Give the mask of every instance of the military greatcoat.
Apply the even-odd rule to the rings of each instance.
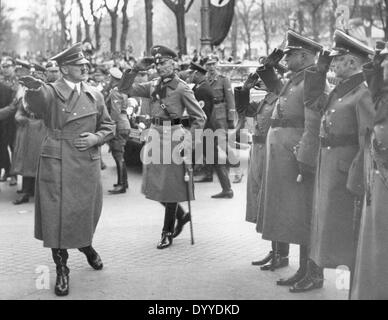
[[[160,77],[150,82],[140,83],[133,83],[136,73],[129,72],[124,75],[119,89],[130,96],[149,98],[151,99],[150,103],[149,116],[158,122],[153,123],[147,133],[147,141],[142,154],[143,165],[143,176],[142,191],[148,199],[154,200],[160,202],[174,203],[186,201],[194,198],[193,186],[189,189],[191,190],[189,198],[187,192],[187,184],[184,179],[185,173],[185,169],[182,163],[178,149],[182,138],[187,134],[181,124],[171,125],[167,124],[163,126],[163,120],[168,121],[172,119],[181,119],[185,109],[191,120],[191,135],[194,140],[195,134],[195,129],[203,129],[206,121],[206,116],[195,97],[193,92],[185,82],[180,79],[176,75],[162,84]],[[164,93],[156,94],[156,89],[161,88]],[[167,110],[168,114],[163,109],[164,106]]]
[[[322,103],[324,114],[322,118],[320,131],[321,145],[319,153],[314,200],[314,211],[312,224],[311,245],[310,257],[321,267],[336,268],[341,265],[352,266],[355,239],[353,222],[354,214],[354,202],[357,195],[362,195],[364,189],[362,176],[359,172],[363,162],[363,156],[364,136],[373,119],[373,106],[370,93],[365,83],[362,73],[358,73],[339,83],[330,93],[328,97],[323,94],[317,97],[316,103]],[[325,81],[326,75],[317,71],[312,70],[306,74],[306,80],[311,86],[309,92],[318,92],[315,88]],[[307,98],[313,104],[315,100]]]
[[[365,147],[365,165],[366,191],[358,241],[358,247],[351,296],[352,299],[370,299],[374,300],[381,299],[388,299],[388,269],[386,265],[388,260],[388,253],[387,249],[388,237],[388,210],[388,100],[388,86],[383,84],[382,68],[374,68],[370,63],[364,67],[364,71],[370,89],[373,95],[373,100],[375,104],[376,115],[374,121],[373,130],[367,136]]]
[[[277,78],[272,67],[260,70],[259,74],[269,90],[280,94],[272,115],[272,124],[269,130],[266,145],[266,163],[264,209],[262,235],[263,239],[303,245],[308,245],[310,238],[310,227],[312,211],[313,186],[314,179],[313,174],[304,175],[303,182],[298,183],[297,179],[300,172],[300,162],[313,170],[316,166],[317,155],[319,146],[319,131],[320,115],[319,111],[304,106],[304,70],[291,74],[289,79],[284,86]]]
[[[245,112],[245,116],[254,118],[255,129],[253,137],[253,143],[250,152],[248,171],[247,188],[247,196],[246,221],[257,224],[257,231],[262,233],[264,189],[263,186],[265,171],[266,150],[265,143],[270,124],[270,119],[272,115],[274,107],[278,97],[273,93],[268,93],[259,103],[255,102],[251,102],[249,106]],[[248,90],[247,93],[249,95]]]
[[[114,136],[115,126],[107,111],[102,94],[92,87],[82,83],[80,97],[61,79],[52,84],[44,85],[37,91],[28,90],[25,99],[28,105],[28,110],[34,112],[37,117],[43,119],[45,124],[48,129],[48,133],[42,144],[36,181],[35,202],[35,237],[43,241],[45,247],[58,248],[81,248],[91,245],[93,237],[102,209],[102,186],[100,176],[100,147],[97,145],[85,151],[80,151],[73,145],[73,141],[82,133],[88,132],[97,135],[100,146]]]

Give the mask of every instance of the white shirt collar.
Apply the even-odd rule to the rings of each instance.
[[[72,82],[64,78],[63,79],[68,86],[69,86],[73,91],[75,87],[79,95],[81,91],[81,82],[77,83]]]

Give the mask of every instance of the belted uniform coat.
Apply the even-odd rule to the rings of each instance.
[[[376,112],[373,129],[367,136],[365,147],[365,174],[366,190],[358,240],[358,244],[351,296],[351,299],[370,299],[374,300],[383,299],[388,299],[388,268],[386,267],[388,259],[388,252],[387,248],[388,238],[388,131],[388,87],[383,84],[382,68],[375,68],[371,65],[365,65],[364,72],[370,89],[372,94]]]
[[[146,137],[147,141],[142,154],[143,165],[143,174],[142,191],[148,199],[166,203],[170,203],[181,202],[194,199],[194,194],[192,182],[191,183],[189,194],[187,192],[187,182],[185,182],[185,169],[178,151],[178,145],[181,144],[180,137],[184,137],[185,132],[181,124],[163,126],[162,123],[151,124]],[[194,139],[195,135],[194,130],[204,128],[206,116],[195,97],[193,92],[185,82],[180,79],[176,75],[170,80],[164,84],[165,92],[165,96],[159,96],[159,99],[155,97],[154,93],[156,89],[160,84],[161,79],[158,78],[150,82],[140,83],[133,83],[136,74],[131,72],[126,72],[119,87],[120,91],[129,95],[129,96],[150,98],[149,117],[165,120],[181,119],[185,109],[191,120],[191,135]],[[168,109],[169,117],[162,108],[162,105]]]
[[[249,107],[245,110],[245,116],[254,118],[255,131],[254,132],[254,137],[260,138],[262,142],[253,141],[252,147],[250,151],[247,184],[247,196],[246,221],[256,224],[258,232],[262,233],[263,214],[264,184],[266,152],[265,140],[270,126],[270,119],[272,115],[275,104],[278,98],[276,94],[270,92],[258,103],[254,101],[250,103]],[[248,90],[245,94],[249,94]]]
[[[313,70],[306,73],[306,80],[310,87],[308,94],[316,94],[316,100],[307,96],[308,103],[321,103],[323,115],[321,123],[320,134],[322,138],[344,137],[348,141],[347,145],[332,147],[320,146],[316,179],[312,227],[310,256],[319,266],[329,268],[336,268],[343,265],[351,267],[353,262],[355,236],[353,223],[354,213],[354,202],[357,195],[362,196],[364,188],[362,174],[358,172],[363,165],[363,155],[364,137],[373,120],[373,106],[370,93],[365,83],[362,73],[356,74],[341,82],[330,92],[329,96],[323,93],[319,97],[317,86],[322,88],[327,76]]]
[[[262,234],[263,239],[303,245],[308,245],[310,238],[310,227],[312,211],[313,185],[314,180],[313,174],[305,175],[302,183],[297,182],[299,172],[299,162],[309,166],[313,170],[316,166],[317,155],[319,142],[319,131],[320,113],[316,110],[304,106],[304,70],[291,74],[290,78],[284,85],[277,79],[273,69],[269,68],[259,71],[259,75],[270,91],[280,95],[273,112],[272,119],[287,121],[294,126],[282,127],[270,127],[266,143],[266,163],[264,207]]]
[[[27,90],[25,97],[29,110],[35,113],[37,117],[43,119],[49,131],[42,144],[38,167],[35,196],[35,237],[43,242],[45,247],[58,248],[79,248],[91,245],[93,237],[102,209],[102,186],[100,176],[100,146],[114,136],[115,126],[107,111],[102,94],[92,87],[82,83],[81,92],[78,98],[62,78],[61,79],[52,84],[44,85],[37,91]],[[74,145],[74,139],[78,138],[80,134],[85,132],[94,133],[98,138],[99,144],[83,152],[79,151]]]

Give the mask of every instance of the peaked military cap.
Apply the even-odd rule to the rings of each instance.
[[[60,66],[63,65],[67,65],[71,64],[75,65],[84,64],[88,64],[90,63],[85,57],[82,50],[82,43],[80,42],[61,52],[50,59],[51,60],[55,60]]]
[[[114,78],[120,80],[122,78],[123,74],[120,70],[119,68],[115,67],[114,67],[109,70],[109,74]]]
[[[54,60],[50,60],[52,61],[48,61],[46,65],[46,69],[49,71],[54,71],[59,70],[59,66],[57,62]]]
[[[32,63],[30,67],[31,68],[35,69],[35,71],[44,72],[46,71],[46,68],[45,67],[41,65],[36,63]]]
[[[352,54],[364,58],[368,58],[368,54],[369,55],[374,53],[373,49],[369,47],[357,39],[348,35],[344,32],[340,30],[336,30],[334,34],[334,47],[331,52],[330,56],[339,56],[348,54]]]
[[[206,63],[205,61],[205,65],[212,64],[214,64],[218,62],[219,60],[219,58],[215,55],[209,55],[207,58]]]
[[[310,51],[314,53],[320,52],[323,48],[320,44],[304,36],[303,36],[292,30],[288,30],[287,33],[287,43],[283,53],[286,53],[295,49],[302,49]]]
[[[2,58],[1,63],[2,66],[14,66],[15,64],[15,62],[13,58],[8,56],[6,56]]]
[[[32,68],[34,68],[34,66],[28,62],[29,61],[19,59],[15,59],[15,63],[17,68],[24,68],[30,70]]]
[[[153,57],[155,61],[155,63],[159,63],[161,59],[176,59],[177,57],[177,53],[170,49],[164,46],[158,45],[151,47],[151,54]]]
[[[190,62],[190,69],[196,71],[201,72],[199,73],[206,74],[207,72],[207,71],[200,63]]]

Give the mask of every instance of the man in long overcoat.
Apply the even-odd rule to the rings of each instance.
[[[179,206],[179,202],[187,201],[194,199],[193,186],[189,187],[185,179],[186,173],[179,150],[182,146],[186,152],[185,157],[192,159],[187,154],[188,148],[192,148],[192,143],[186,138],[189,133],[195,138],[195,129],[203,129],[206,120],[206,116],[188,85],[177,76],[174,71],[174,61],[177,57],[176,53],[170,49],[163,46],[158,45],[153,47],[151,51],[157,71],[160,77],[151,82],[139,83],[134,83],[137,73],[145,67],[145,61],[141,61],[131,70],[127,70],[123,77],[119,86],[119,91],[127,94],[131,97],[151,98],[149,114],[152,124],[147,136],[147,141],[143,154],[143,178],[142,191],[147,198],[162,203],[165,207],[165,216],[161,239],[157,246],[158,249],[164,249],[172,245],[175,221],[177,212],[184,212]],[[182,117],[185,109],[191,120],[191,132],[184,132],[182,124]]]
[[[326,63],[323,55],[321,55],[316,69],[311,69],[306,72],[306,82],[310,86],[305,96],[307,105],[321,105],[318,109],[322,110],[323,115],[320,128],[320,142],[314,200],[314,207],[312,223],[310,258],[322,268],[336,268],[340,266],[346,266],[352,269],[355,248],[354,209],[355,201],[364,195],[364,185],[362,175],[364,142],[367,129],[371,128],[374,113],[371,95],[366,85],[361,66],[368,60],[368,55],[374,51],[361,42],[337,29],[334,35],[335,44],[331,53],[327,54]],[[321,288],[324,280],[308,273],[293,288],[295,292],[301,292]],[[336,75],[341,82],[327,95],[323,90],[332,57],[332,66]]]
[[[353,280],[350,299],[369,300],[388,300],[388,270],[386,266],[388,259],[387,245],[388,241],[388,217],[387,213],[388,203],[388,112],[388,48],[386,47],[380,54],[377,49],[372,63],[365,64],[363,68],[364,74],[371,92],[376,111],[372,130],[367,135],[365,145],[365,179],[366,185],[364,203],[361,219]]]
[[[315,64],[315,56],[323,48],[319,44],[293,31],[287,31],[287,46],[285,50],[285,61],[290,72],[289,80],[283,85],[276,75],[272,63],[266,63],[258,73],[269,90],[279,94],[279,99],[274,109],[266,145],[267,149],[263,227],[263,239],[285,243],[294,243],[300,245],[299,268],[296,274],[287,279],[280,279],[277,283],[278,285],[291,286],[302,278],[307,271],[308,253],[308,248],[310,237],[310,226],[312,211],[314,176],[319,143],[319,133],[320,111],[305,107],[303,98],[305,85],[304,76],[305,70]]]
[[[53,258],[57,268],[57,279],[55,287],[55,293],[60,296],[67,295],[69,291],[69,270],[67,266],[68,253],[66,249],[77,248],[85,254],[90,265],[97,270],[102,269],[103,265],[100,257],[92,246],[93,236],[102,210],[102,186],[100,176],[100,146],[114,136],[115,127],[107,111],[102,94],[92,87],[85,84],[88,74],[88,62],[82,52],[82,44],[79,43],[51,58],[57,61],[60,66],[62,78],[52,84],[47,85],[31,77],[21,77],[21,83],[27,87],[25,98],[28,110],[32,111],[39,118],[43,119],[45,124],[48,129],[48,133],[42,144],[37,172],[35,208],[35,237],[43,242],[44,246],[52,249]]]
[[[267,90],[256,72],[250,75],[242,87],[235,88],[236,108],[238,112],[246,117],[252,117],[254,120],[255,129],[252,137],[253,143],[250,151],[247,181],[246,221],[256,224],[256,231],[261,234],[263,227],[264,201],[264,184],[266,153],[266,141],[267,135],[271,122],[271,118],[278,96],[272,92],[268,92],[260,102],[254,101],[250,101],[250,90],[258,85],[262,89]],[[257,261],[253,261],[251,265],[258,266],[262,266],[260,270],[270,270],[288,266],[289,244],[272,241],[272,249],[266,257]],[[279,253],[278,257],[275,256],[275,249]]]

